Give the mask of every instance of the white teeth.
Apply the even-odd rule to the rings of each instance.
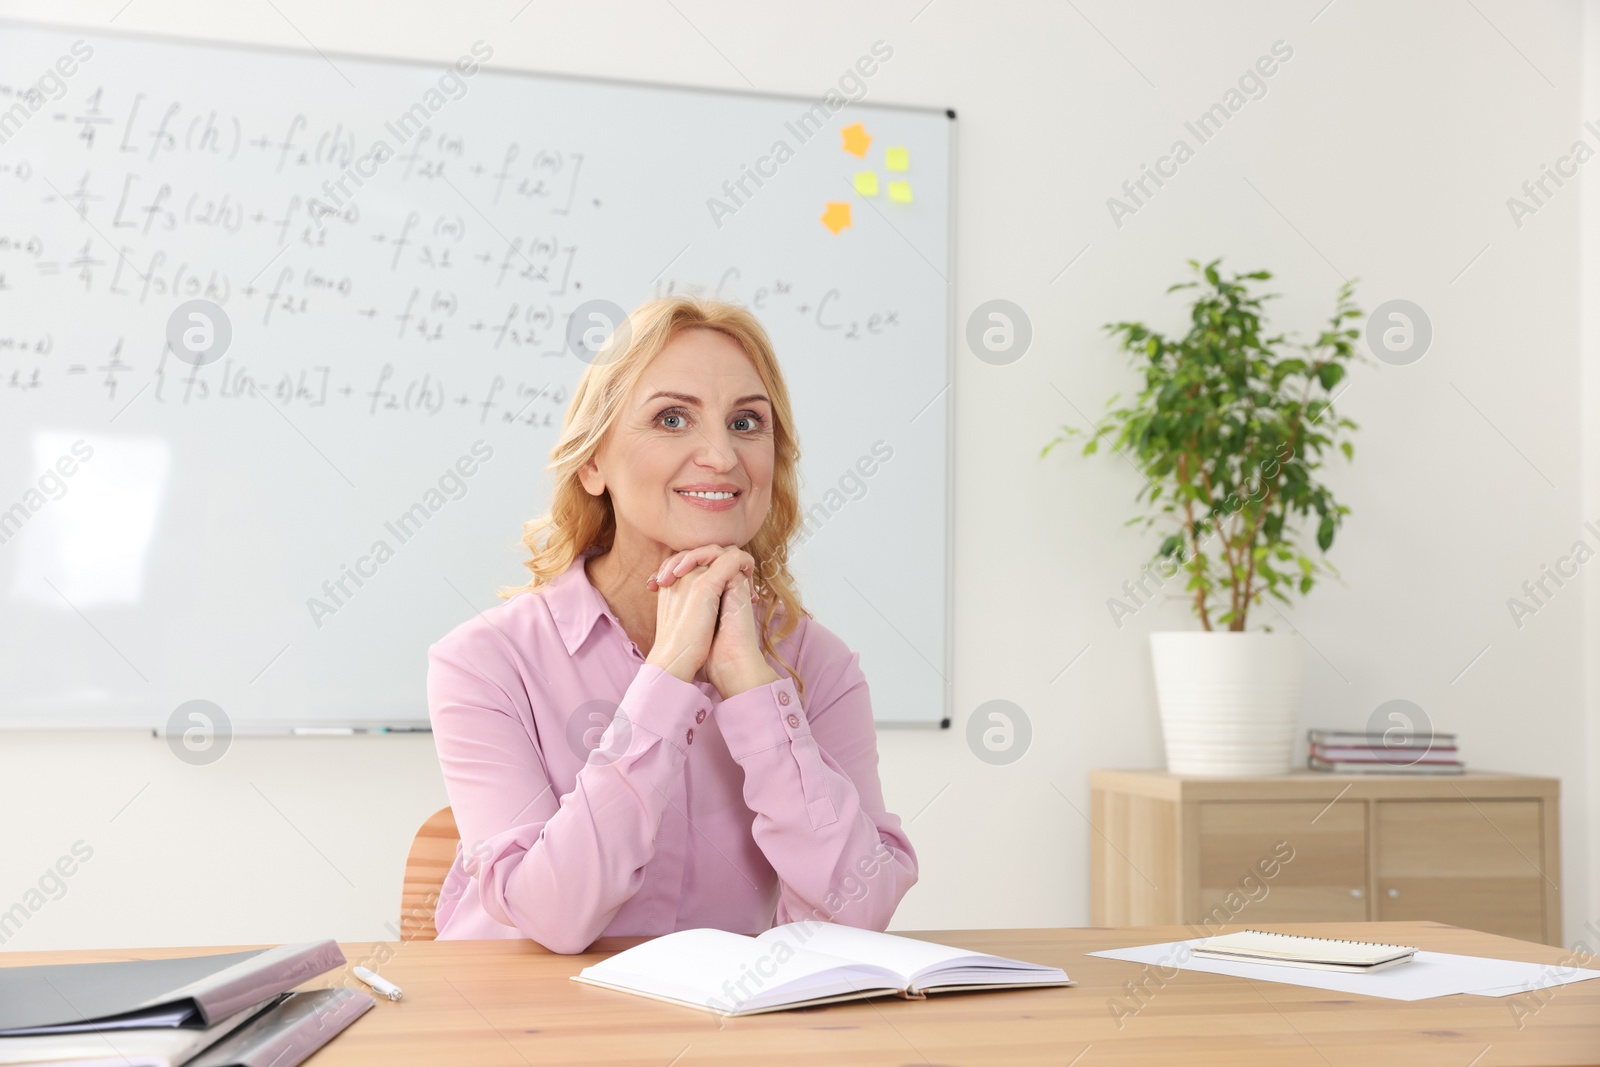
[[[717,500],[730,499],[736,495],[730,492],[717,492],[683,491],[677,491],[682,495],[695,497],[705,499]]]

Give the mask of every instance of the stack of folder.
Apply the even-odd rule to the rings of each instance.
[[[1465,765],[1460,758],[1455,734],[1313,730],[1308,731],[1310,749],[1307,764],[1310,769],[1340,773],[1452,774],[1464,773]]]
[[[327,940],[267,949],[193,957],[0,968],[0,1065],[40,1064],[67,1067],[294,1067],[374,1005],[371,995],[346,987],[292,992],[293,987],[346,963],[336,941]]]

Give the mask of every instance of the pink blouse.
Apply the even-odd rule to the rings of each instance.
[[[884,810],[868,685],[854,651],[809,616],[776,649],[806,682],[804,705],[782,665],[771,663],[781,679],[723,700],[709,682],[686,682],[647,662],[593,584],[580,558],[547,586],[517,594],[458,626],[430,647],[427,688],[434,739],[461,840],[434,913],[439,939],[530,938],[553,952],[580,953],[601,935],[657,935],[691,927],[714,927],[752,935],[804,917],[882,931],[917,876],[917,858],[897,816]]]

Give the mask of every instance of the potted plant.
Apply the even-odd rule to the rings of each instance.
[[[1217,261],[1188,263],[1203,278],[1172,285],[1167,291],[1196,288],[1187,334],[1171,338],[1136,321],[1105,324],[1143,373],[1144,387],[1131,404],[1113,409],[1088,435],[1083,454],[1095,453],[1103,440],[1140,470],[1146,482],[1135,497],[1146,501],[1146,514],[1127,523],[1164,524],[1163,536],[1140,582],[1146,592],[1177,576],[1202,630],[1150,633],[1152,661],[1169,770],[1177,774],[1285,774],[1293,765],[1303,652],[1299,635],[1246,630],[1251,611],[1269,595],[1287,604],[1290,592],[1309,593],[1321,573],[1338,574],[1324,559],[1348,510],[1317,477],[1326,450],[1334,447],[1351,459],[1353,422],[1334,413],[1332,399],[1351,361],[1361,358],[1353,344],[1361,331],[1344,323],[1363,314],[1351,302],[1353,281],[1340,286],[1334,315],[1313,345],[1264,334],[1261,303],[1279,294],[1252,295],[1248,283],[1272,278],[1265,269],[1222,278]],[[1081,430],[1066,426],[1040,455]],[[1122,604],[1129,614],[1144,601]],[[1314,537],[1318,556],[1304,545]]]

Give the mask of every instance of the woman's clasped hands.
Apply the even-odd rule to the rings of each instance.
[[[753,577],[755,566],[753,556],[736,546],[707,545],[669,555],[646,585],[658,593],[656,639],[647,660],[685,681],[692,681],[703,666],[705,677],[724,698],[779,679],[761,651],[754,611]]]

